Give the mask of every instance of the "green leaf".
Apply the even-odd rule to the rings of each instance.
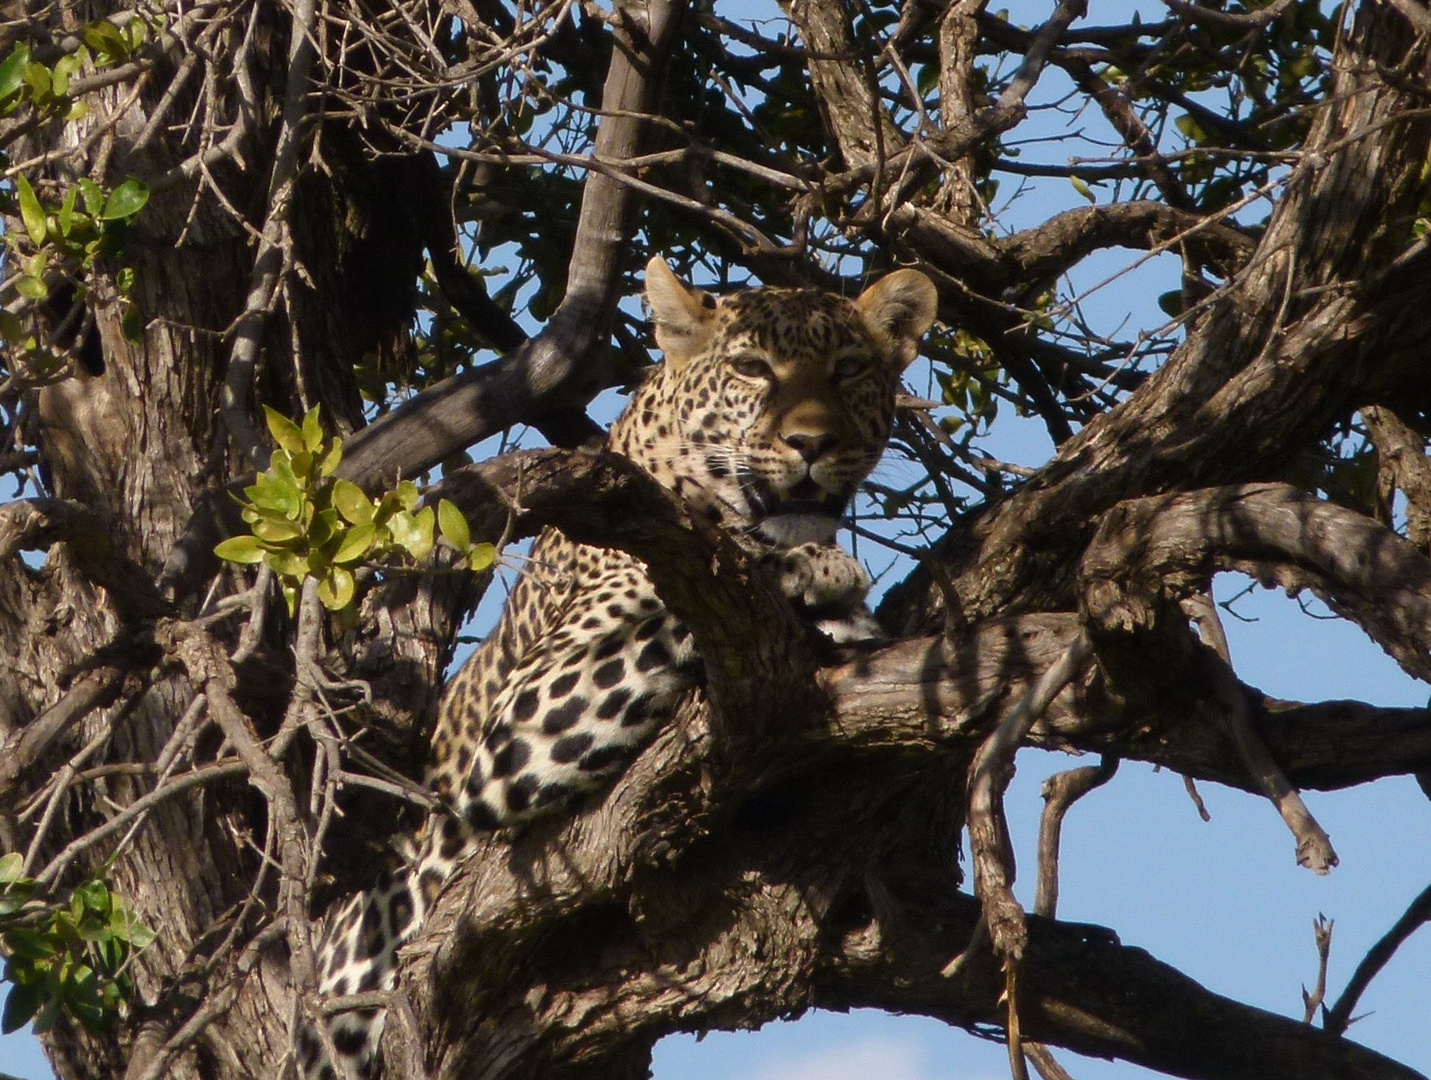
[[[157,935],[134,915],[128,908],[117,906],[111,916],[111,930],[117,939],[127,941],[131,948],[137,951],[144,948],[155,940]]]
[[[73,227],[74,210],[79,193],[77,187],[71,187],[66,194],[58,216],[58,222],[61,234],[65,237],[69,236]]]
[[[86,27],[83,32],[83,39],[92,49],[101,54],[104,61],[110,63],[126,59],[129,52],[129,43],[115,25],[105,20],[100,20]]]
[[[469,569],[476,573],[481,573],[490,569],[497,560],[497,550],[491,543],[480,543],[473,546],[468,556]]]
[[[284,449],[294,454],[303,452],[305,448],[302,430],[294,422],[265,404],[264,406],[268,427],[276,442]]]
[[[5,932],[4,941],[10,952],[10,959],[30,962],[50,960],[56,955],[57,950],[50,937],[35,930],[23,927],[12,927]]]
[[[124,182],[111,193],[101,213],[96,216],[101,220],[107,221],[127,219],[138,213],[147,203],[150,197],[149,188],[139,180],[129,179]]]
[[[79,181],[81,196],[85,204],[86,212],[92,217],[97,217],[104,204],[104,197],[103,190],[92,179],[84,178]]]
[[[347,532],[333,557],[335,563],[344,564],[356,562],[364,558],[373,548],[376,537],[376,529],[373,524],[368,523],[354,526]]]
[[[52,81],[49,69],[40,63],[33,62],[27,66],[23,77],[26,84],[30,87],[33,100],[37,106],[43,107],[52,103],[54,96]]]
[[[22,276],[16,281],[15,288],[21,295],[31,300],[40,301],[47,299],[50,291],[42,278],[27,274]]]
[[[245,489],[245,495],[257,509],[278,514],[291,520],[298,518],[301,508],[301,497],[292,480],[286,481],[272,474],[262,474],[255,484]]]
[[[68,109],[63,115],[62,119],[67,122],[75,122],[83,119],[89,115],[90,109],[89,103],[84,100],[77,100],[72,102]]]
[[[130,303],[125,306],[124,314],[121,319],[121,328],[126,340],[133,344],[138,344],[142,341],[145,321],[137,305]]]
[[[263,559],[268,566],[276,572],[286,577],[300,579],[307,576],[309,567],[307,559],[289,551],[279,550],[271,550],[264,553]]]
[[[414,560],[421,562],[429,557],[435,544],[435,512],[433,507],[427,505],[412,516],[416,535],[405,545]]]
[[[24,74],[30,63],[30,53],[27,45],[21,44],[16,46],[7,58],[0,65],[0,102],[17,93],[23,84]]]
[[[323,432],[320,419],[320,406],[316,406],[305,415],[302,425],[302,433],[304,441],[305,449],[311,453],[315,453],[321,448],[323,441]]]
[[[387,529],[392,538],[393,544],[404,549],[409,549],[410,545],[420,542],[418,531],[413,515],[405,511],[398,511],[386,522]]]
[[[26,335],[21,320],[14,313],[7,310],[0,309],[0,335],[11,344],[18,344],[23,341]]]
[[[63,96],[67,93],[69,81],[83,66],[83,61],[76,53],[69,53],[57,60],[53,67],[53,82],[55,93],[59,96]]]
[[[23,1027],[34,1017],[40,1006],[42,986],[40,984],[22,985],[12,984],[5,1002],[3,1016],[0,1016],[0,1033],[9,1035]]]
[[[22,175],[16,177],[15,183],[20,205],[22,219],[30,239],[36,247],[43,246],[47,233],[45,213],[34,190],[26,178]]]
[[[438,522],[442,537],[460,553],[465,553],[471,545],[470,526],[462,513],[450,500],[440,499],[438,507]]]
[[[321,603],[330,610],[336,611],[347,607],[355,595],[355,580],[351,572],[342,567],[333,567],[326,578],[319,584],[317,592]]]
[[[341,438],[335,437],[329,449],[318,462],[317,473],[320,478],[325,478],[331,475],[335,471],[342,459],[342,452],[343,444]]]
[[[1070,181],[1075,190],[1092,204],[1097,204],[1097,197],[1086,182],[1077,176],[1071,176]]]
[[[280,544],[300,538],[304,535],[303,530],[294,522],[287,520],[274,520],[269,517],[258,521],[253,524],[253,535],[266,544]]]
[[[330,507],[319,512],[314,515],[308,529],[308,538],[310,546],[319,547],[326,546],[344,528],[337,512]]]
[[[244,565],[253,565],[262,561],[266,550],[262,543],[256,536],[248,535],[229,538],[216,545],[214,552],[220,559]]]
[[[1190,115],[1184,114],[1174,119],[1175,126],[1187,139],[1195,144],[1200,145],[1208,141],[1207,133],[1200,123]]]
[[[115,276],[115,284],[120,293],[126,295],[130,293],[133,288],[136,277],[134,269],[126,266],[119,269]]]
[[[293,469],[291,454],[286,450],[281,448],[272,454],[269,474],[278,485],[291,494],[292,498],[296,500],[297,514],[301,514],[306,494],[305,485],[300,482]]]
[[[0,856],[0,884],[10,884],[20,880],[24,861],[23,855],[17,851]]]
[[[111,908],[111,894],[106,884],[100,880],[94,880],[83,885],[77,889],[75,895],[81,899],[84,907],[94,912],[102,913],[107,917]]]
[[[358,486],[350,481],[340,479],[335,482],[332,492],[332,504],[347,521],[355,525],[367,524],[373,521],[374,515],[373,503]]]
[[[303,430],[285,415],[266,405],[263,408],[263,415],[268,416],[269,430],[273,436],[273,441],[290,453],[303,453]]]
[[[396,487],[396,494],[403,509],[409,511],[414,511],[421,501],[421,494],[416,484],[409,480],[404,480]]]

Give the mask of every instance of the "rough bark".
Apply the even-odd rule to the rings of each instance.
[[[1005,238],[985,236],[971,192],[981,147],[1016,123],[1045,64],[1075,68],[1144,158],[1147,132],[1071,48],[1077,2],[1018,39],[1023,59],[999,96],[981,100],[972,65],[987,21],[967,2],[944,12],[932,56],[946,101],[913,137],[888,104],[885,58],[859,43],[845,5],[794,0],[798,43],[757,43],[785,74],[803,64],[832,149],[829,162],[790,162],[768,146],[739,171],[797,195],[791,221],[824,199],[843,234],[878,247],[877,263],[916,261],[939,277],[943,321],[980,333],[1063,448],[1012,492],[974,481],[991,499],[959,522],[882,609],[898,640],[844,652],[813,636],[736,544],[623,461],[595,451],[546,451],[448,471],[441,489],[489,541],[547,527],[639,556],[703,653],[707,683],[611,793],[567,817],[491,838],[461,871],[405,959],[383,1049],[390,1077],[641,1077],[654,1041],[668,1032],[754,1025],[816,1006],[917,1012],[958,1026],[1007,1029],[1006,982],[958,863],[973,763],[998,771],[1019,743],[1127,757],[1245,790],[1345,787],[1431,769],[1431,710],[1274,701],[1246,684],[1190,630],[1182,604],[1227,568],[1323,596],[1420,679],[1431,679],[1431,561],[1425,555],[1424,355],[1431,338],[1428,245],[1410,241],[1425,192],[1427,59],[1413,1],[1364,7],[1341,46],[1334,84],[1266,229],[1255,235],[1190,209],[1166,162],[1139,161],[1165,199],[1090,207]],[[256,4],[245,18],[175,23],[175,43],[123,76],[154,74],[134,97],[115,74],[83,138],[113,119],[121,165],[98,143],[63,168],[150,176],[156,196],[129,239],[145,333],[126,338],[117,295],[92,296],[103,366],[33,391],[33,435],[48,494],[0,506],[0,842],[33,851],[44,882],[61,890],[100,866],[160,937],[134,964],[140,1002],[100,1036],[65,1021],[46,1039],[62,1077],[237,1080],[284,1070],[298,1018],[315,1013],[311,939],[324,904],[363,886],[424,810],[411,788],[458,626],[481,584],[438,563],[374,583],[349,631],[305,608],[295,623],[236,570],[212,571],[212,509],[244,472],[253,397],[294,413],[315,403],[341,432],[362,425],[353,363],[402,336],[420,256],[452,225],[447,206],[392,209],[370,145],[430,152],[429,129],[397,131],[388,112],[339,117],[293,72],[305,41],[278,5]],[[615,376],[608,360],[638,193],[697,216],[720,138],[661,94],[663,58],[678,40],[709,48],[675,3],[618,3],[611,25],[552,28],[553,52],[569,70],[610,53],[591,154],[588,173],[561,303],[541,336],[389,413],[348,440],[344,474],[376,489],[521,420],[570,445],[593,433],[584,404]],[[1218,997],[1103,929],[1027,917],[1016,1006],[1023,1037],[1190,1077],[1415,1077],[1352,1041]],[[1186,343],[1120,407],[1095,417],[1077,380],[1099,364],[1038,340],[1018,305],[1083,256],[1116,243],[1149,251],[1179,244],[1191,263],[1224,266],[1228,282],[1191,315]],[[1412,499],[1412,536],[1286,483],[1307,450],[1360,409],[1382,462],[1384,502],[1395,487]],[[841,282],[795,241],[785,250],[717,207],[705,239],[782,281]],[[232,104],[208,149],[137,136],[162,109],[204,109]],[[427,22],[506,32],[507,11],[458,2],[426,9]],[[240,57],[226,80],[185,84],[186,55]],[[454,86],[486,80],[418,41]],[[639,155],[653,113],[678,151]],[[492,137],[465,160],[509,167],[508,143]],[[899,45],[934,14],[914,5],[889,39]],[[44,32],[74,34],[81,16],[60,10]],[[997,782],[976,806],[997,834]],[[283,208],[281,168],[303,174]],[[248,241],[273,223],[260,266]],[[33,128],[13,148],[45,151]],[[999,871],[996,834],[980,853]],[[663,188],[672,162],[691,174]],[[204,608],[207,588],[233,606]]]

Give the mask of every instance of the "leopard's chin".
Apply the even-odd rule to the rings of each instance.
[[[756,522],[755,531],[766,541],[781,547],[791,547],[806,543],[830,543],[835,536],[848,503],[848,497],[828,492],[808,476],[782,495],[766,484],[754,480],[741,485]]]
[[[781,511],[762,519],[756,527],[757,533],[765,540],[779,547],[793,547],[807,543],[826,544],[832,542],[840,524],[840,515],[827,513],[822,506],[818,511],[807,511],[798,508],[806,504],[789,503]]]

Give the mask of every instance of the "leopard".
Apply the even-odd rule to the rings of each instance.
[[[915,269],[896,269],[851,300],[819,288],[755,287],[719,296],[686,283],[658,255],[646,267],[645,295],[663,362],[653,366],[608,434],[608,448],[638,464],[697,513],[732,534],[817,632],[840,644],[878,639],[880,632],[865,602],[870,581],[861,564],[834,542],[853,496],[887,449],[904,372],[937,314],[937,292],[929,278]],[[442,806],[414,841],[405,867],[380,886],[352,898],[330,918],[318,952],[319,991],[328,998],[390,988],[398,951],[415,933],[479,835],[522,825],[608,789],[672,715],[683,695],[700,686],[702,666],[687,628],[667,609],[640,560],[619,550],[582,545],[548,529],[538,537],[495,629],[446,686],[433,730],[426,783]],[[339,1013],[327,1025],[335,1062],[310,1026],[299,1040],[300,1065],[307,1080],[374,1076],[384,1013],[372,1008]]]

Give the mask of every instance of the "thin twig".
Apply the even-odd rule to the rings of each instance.
[[[1325,999],[1329,958],[1334,922],[1319,913],[1313,924],[1314,936],[1319,959],[1316,983],[1313,991],[1309,992],[1303,986],[1302,993],[1304,1004],[1304,1023],[1311,1024],[1319,1007],[1321,1007]]]
[[[1428,886],[1411,904],[1393,926],[1369,951],[1357,967],[1345,990],[1325,1016],[1323,1025],[1326,1030],[1338,1035],[1343,1034],[1352,1021],[1351,1014],[1364,990],[1405,941],[1421,926],[1431,920],[1431,886]]]
[[[170,777],[167,783],[136,800],[113,818],[70,843],[35,876],[38,882],[48,885],[57,881],[60,875],[78,855],[125,828],[133,821],[146,814],[156,805],[193,787],[243,775],[247,772],[246,766],[239,761],[229,761],[204,767]]]

